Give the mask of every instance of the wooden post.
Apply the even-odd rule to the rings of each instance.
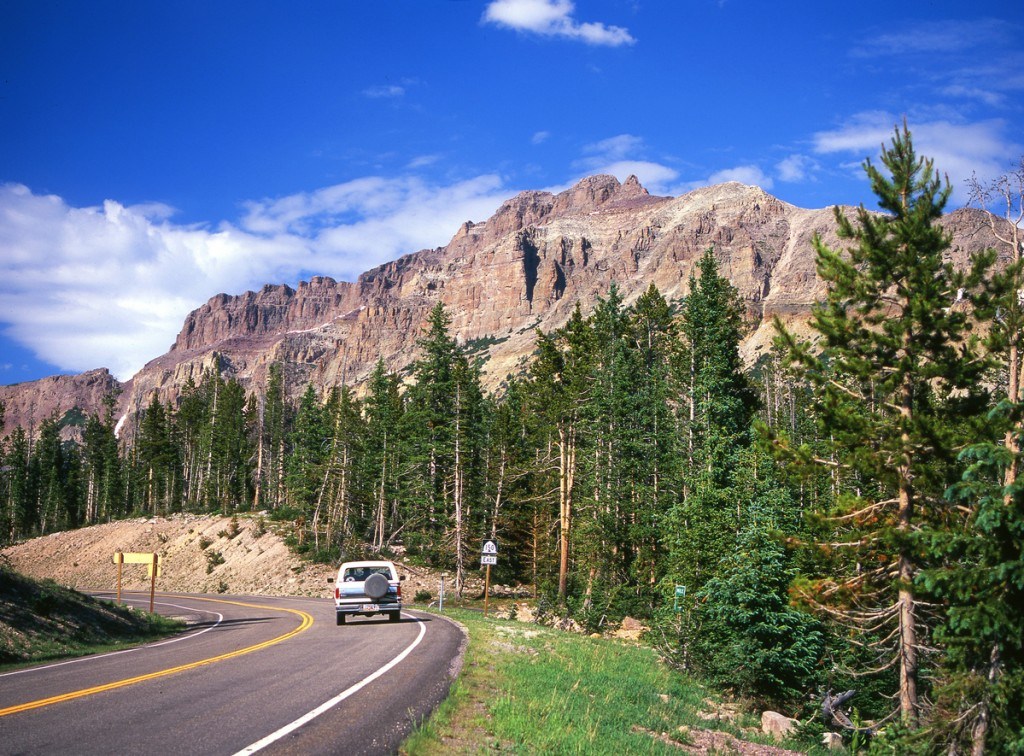
[[[116,557],[117,555],[117,604],[121,603],[122,573],[124,556],[122,552],[118,551]]]
[[[149,611],[152,615],[154,611],[155,587],[158,563],[158,555],[155,551],[152,555],[151,576],[151,581],[150,602]]]
[[[491,569],[491,564],[486,565],[485,588],[485,598],[484,617],[486,618],[488,614],[489,594],[489,585]]]

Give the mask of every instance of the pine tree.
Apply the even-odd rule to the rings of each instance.
[[[402,419],[406,449],[407,491],[411,498],[413,526],[419,533],[421,547],[434,559],[455,570],[455,594],[461,597],[464,586],[469,539],[475,527],[474,516],[482,513],[481,500],[482,395],[478,368],[470,365],[464,351],[449,333],[450,319],[440,301],[432,310],[419,345],[422,355],[413,366],[414,386],[410,389],[407,409]]]
[[[7,441],[2,465],[6,482],[4,535],[7,542],[12,542],[19,538],[37,534],[37,481],[32,472],[32,457],[30,440],[24,429],[19,426],[13,430]]]
[[[179,466],[179,450],[172,436],[173,412],[161,402],[155,391],[151,400],[142,414],[136,452],[139,471],[137,475],[141,489],[141,511],[154,515],[168,514],[180,504],[178,484],[180,479]]]
[[[403,410],[398,377],[388,372],[382,360],[378,360],[369,381],[367,397],[364,404],[367,437],[363,476],[369,491],[372,524],[367,531],[372,550],[379,553],[397,536],[404,524],[400,507],[400,479],[401,453],[400,426]]]
[[[1024,407],[1021,386],[1022,340],[1024,336],[1024,310],[1019,292],[1024,288],[1024,236],[1020,230],[1024,216],[1024,159],[1016,171],[985,186],[974,180],[972,196],[984,208],[994,203],[1006,213],[1002,218],[987,214],[990,229],[1009,254],[1007,267],[992,273],[990,284],[991,301],[977,307],[986,324],[986,345],[997,367],[995,404],[987,419],[988,438],[968,446],[959,456],[964,468],[963,477],[947,494],[969,514],[964,528],[936,529],[929,534],[928,545],[938,564],[922,573],[922,585],[931,598],[949,605],[936,634],[946,651],[935,722],[937,732],[949,743],[970,743],[972,753],[1024,751],[1024,725],[1018,713],[1024,708],[1024,629],[1019,610],[1024,604],[1024,477],[1021,472]]]
[[[725,556],[714,570],[714,576],[697,593],[696,630],[694,634],[693,653],[698,669],[712,681],[728,687],[741,696],[769,704],[790,704],[802,698],[814,676],[824,650],[824,635],[818,623],[808,615],[790,607],[788,589],[796,571],[784,547],[772,534],[781,524],[771,513],[786,496],[781,489],[768,493],[768,505],[754,502],[738,538],[735,551]]]
[[[915,527],[942,520],[946,507],[941,496],[950,480],[957,430],[949,417],[969,417],[976,409],[975,390],[983,364],[968,350],[966,311],[956,306],[959,290],[972,290],[983,273],[979,264],[967,279],[942,261],[950,239],[937,224],[951,189],[937,178],[931,162],[917,156],[905,124],[880,156],[888,177],[869,160],[863,165],[884,213],[874,215],[860,206],[853,222],[837,207],[835,214],[840,238],[854,242],[847,250],[833,250],[816,237],[818,273],[827,284],[827,300],[814,308],[811,325],[820,336],[820,355],[791,336],[777,323],[791,357],[813,387],[834,454],[824,458],[804,454],[806,461],[838,467],[845,476],[859,478],[858,487],[844,497],[839,515],[847,533],[840,546],[851,549],[850,566],[861,566],[853,574],[817,583],[818,593],[809,597],[860,629],[888,627],[877,635],[896,639],[895,647],[877,646],[880,669],[898,667],[900,711],[905,722],[913,726],[920,712],[919,671],[924,622],[914,583],[920,563],[912,538]]]
[[[716,566],[732,549],[741,524],[741,501],[731,489],[733,473],[737,466],[737,455],[751,443],[751,428],[758,399],[739,358],[739,345],[742,335],[742,308],[737,291],[720,273],[712,250],[706,250],[697,266],[700,276],[691,276],[688,294],[681,309],[682,350],[675,370],[683,392],[679,418],[681,454],[684,458],[682,499],[674,505],[666,535],[670,566],[668,572],[673,583],[685,585],[694,592],[711,577]]]
[[[288,444],[293,422],[293,412],[287,396],[283,368],[278,362],[269,366],[265,392],[260,397],[254,422],[255,426],[256,469],[254,473],[254,500],[256,508],[268,508],[273,510],[285,504],[286,498],[285,478],[287,457],[290,450]]]
[[[564,603],[568,595],[575,509],[576,477],[578,470],[578,444],[582,409],[592,388],[590,379],[593,354],[592,332],[577,305],[567,325],[554,334],[537,333],[536,356],[531,366],[527,384],[529,410],[546,432],[548,440],[544,444],[542,466],[558,472],[550,490],[555,498],[554,507],[557,514],[558,553],[557,560],[557,595],[559,602]]]
[[[327,456],[330,439],[328,422],[324,408],[314,386],[310,383],[301,397],[295,420],[295,426],[290,439],[292,452],[286,463],[286,480],[289,504],[300,517],[311,515],[321,484],[323,463]]]
[[[311,528],[314,539],[313,549],[317,558],[330,560],[347,554],[353,545],[355,532],[364,530],[365,510],[363,504],[365,496],[365,484],[357,473],[364,468],[362,459],[365,449],[366,433],[359,403],[347,386],[332,388],[324,408],[324,414],[328,433],[325,443],[328,449],[323,465],[323,474],[312,515]]]
[[[91,525],[101,521],[123,516],[127,508],[123,493],[122,463],[113,424],[113,407],[114,397],[108,397],[103,418],[93,413],[88,419],[83,434],[82,458],[85,478],[85,507],[83,524]]]

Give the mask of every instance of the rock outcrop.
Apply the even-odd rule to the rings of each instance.
[[[30,382],[0,386],[0,401],[5,407],[5,419],[2,436],[18,426],[33,434],[43,420],[54,417],[62,424],[62,438],[78,438],[84,418],[83,412],[101,413],[105,397],[118,393],[121,386],[106,368],[89,371],[78,375],[56,375]]]
[[[808,210],[789,205],[757,188],[733,182],[702,188],[676,198],[651,196],[634,177],[621,184],[612,176],[593,176],[560,193],[524,192],[506,201],[488,221],[463,223],[446,247],[417,252],[370,270],[351,283],[318,276],[295,287],[272,285],[236,296],[218,294],[188,316],[171,350],[150,362],[122,388],[119,411],[129,420],[157,394],[164,400],[174,400],[189,377],[198,381],[205,369],[217,369],[251,389],[262,389],[271,363],[281,363],[292,395],[300,393],[308,382],[321,386],[363,383],[379,358],[393,371],[403,370],[416,356],[416,345],[429,310],[440,300],[447,306],[456,338],[484,359],[484,379],[491,390],[526,364],[532,351],[536,328],[552,330],[565,324],[578,302],[586,314],[614,283],[629,304],[653,283],[669,298],[685,296],[693,268],[704,250],[713,247],[722,272],[733,282],[747,306],[751,329],[742,347],[748,365],[771,347],[773,315],[797,324],[806,320],[811,304],[823,296],[823,283],[816,277],[812,238],[816,235],[837,245],[832,209]],[[962,264],[969,252],[995,243],[978,211],[960,210],[944,219],[954,242],[954,262]]]

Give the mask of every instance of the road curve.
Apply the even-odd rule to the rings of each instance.
[[[389,623],[385,617],[358,618],[336,627],[332,601],[325,599],[207,596],[158,594],[156,608],[160,613],[186,618],[192,626],[187,634],[139,648],[0,674],[0,751],[5,754],[110,754],[115,753],[234,754],[238,753],[297,754],[392,754],[415,724],[443,699],[461,661],[464,638],[460,628],[441,617],[406,611],[400,623]],[[149,594],[126,594],[125,599],[148,609]]]

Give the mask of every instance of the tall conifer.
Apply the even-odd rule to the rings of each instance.
[[[951,189],[937,177],[931,161],[918,157],[905,124],[880,154],[887,176],[869,160],[863,164],[883,213],[870,213],[861,205],[852,220],[838,207],[835,212],[840,238],[853,243],[848,249],[836,250],[815,238],[818,273],[827,284],[827,300],[814,308],[811,325],[820,336],[817,354],[779,327],[791,357],[812,384],[834,455],[813,458],[823,465],[837,465],[842,475],[862,482],[843,497],[838,517],[845,534],[835,546],[851,549],[850,574],[819,582],[810,597],[856,628],[876,630],[879,669],[899,669],[898,707],[906,723],[915,724],[921,709],[920,650],[925,641],[923,613],[914,584],[921,562],[913,543],[913,531],[924,523],[940,521],[947,507],[941,497],[949,481],[957,443],[949,417],[969,416],[982,364],[968,349],[968,314],[957,300],[976,283],[980,265],[968,280],[943,261],[950,238],[937,224]]]

